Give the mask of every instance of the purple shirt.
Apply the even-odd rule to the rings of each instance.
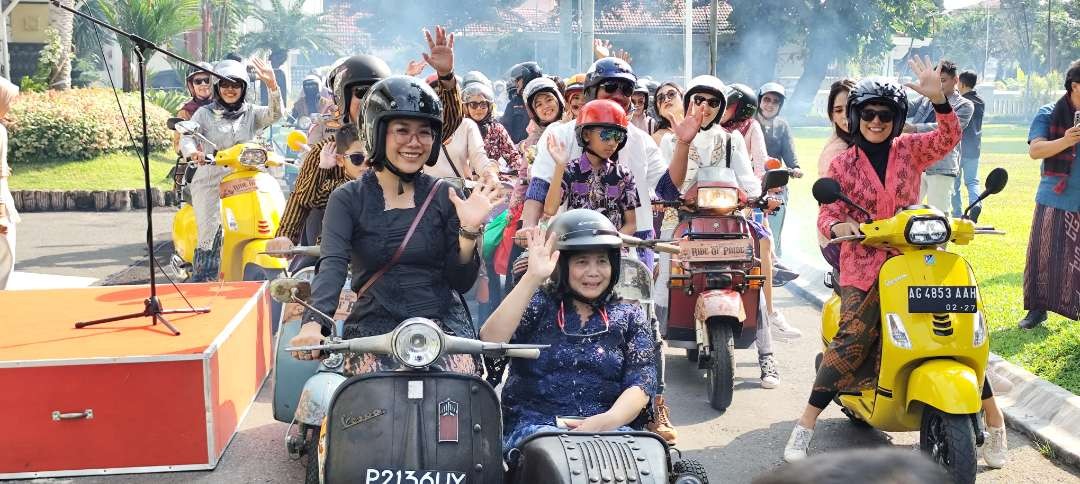
[[[583,208],[595,210],[603,214],[620,230],[624,224],[624,213],[629,210],[633,210],[641,206],[632,172],[615,161],[607,160],[598,170],[594,170],[588,158],[587,154],[583,154],[577,161],[568,163],[562,179],[562,202],[566,204],[568,209]]]

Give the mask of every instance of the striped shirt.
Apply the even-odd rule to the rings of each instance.
[[[332,191],[349,180],[342,167],[337,166],[327,169],[318,168],[321,149],[325,144],[335,142],[332,135],[311,147],[311,151],[306,155],[297,178],[294,188],[283,213],[276,236],[289,238],[295,243],[299,243],[300,237],[307,215],[312,209],[325,208]],[[443,106],[443,116],[442,137],[447,140],[455,131],[463,120],[463,111],[458,88],[455,82],[450,89],[436,88]]]

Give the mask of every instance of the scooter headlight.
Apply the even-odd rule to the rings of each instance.
[[[980,347],[986,342],[988,333],[985,323],[985,320],[981,312],[976,312],[974,315],[973,342],[972,343],[973,347]]]
[[[739,205],[739,199],[738,190],[734,188],[722,187],[703,187],[698,190],[697,199],[697,204],[699,208],[729,211],[734,210]]]
[[[268,156],[267,151],[263,149],[248,148],[242,152],[239,158],[239,162],[244,165],[251,166],[257,166],[266,163]]]
[[[900,348],[907,349],[911,349],[912,347],[911,341],[899,315],[892,313],[888,313],[886,316],[887,327],[890,338],[894,345]]]
[[[410,318],[400,324],[392,336],[394,356],[403,364],[412,368],[421,368],[431,365],[440,356],[443,346],[443,332],[431,321],[424,318]]]
[[[913,245],[937,245],[945,243],[949,240],[951,230],[948,221],[943,217],[915,217],[910,220],[905,231],[905,235],[907,242]]]

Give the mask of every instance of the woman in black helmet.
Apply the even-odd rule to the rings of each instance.
[[[552,345],[535,360],[514,360],[502,393],[504,441],[504,451],[509,451],[528,435],[557,428],[557,417],[575,416],[583,419],[565,422],[565,428],[595,432],[629,429],[656,392],[657,380],[655,339],[653,329],[640,306],[624,302],[613,292],[620,271],[621,239],[612,222],[595,210],[574,209],[557,216],[548,228],[548,239],[536,231],[528,232],[530,251],[526,274],[481,328],[481,338],[486,341]]]
[[[407,317],[424,317],[439,321],[445,332],[464,337],[476,337],[474,328],[455,292],[464,292],[474,284],[480,264],[475,245],[485,219],[498,196],[494,190],[481,186],[465,201],[451,187],[421,171],[436,162],[441,139],[442,107],[433,89],[419,79],[395,75],[375,84],[364,98],[360,111],[365,122],[359,136],[366,146],[371,170],[334,191],[327,205],[322,232],[322,252],[313,286],[311,305],[325,313],[334,313],[340,291],[351,262],[353,289],[359,294],[344,327],[344,338],[385,334]],[[308,309],[301,330],[289,343],[294,346],[313,345],[332,332],[332,322],[324,320]],[[393,359],[357,354],[346,361],[346,371],[356,373],[394,367]],[[454,357],[444,362],[448,368],[463,372],[475,372],[471,357]],[[294,356],[303,359],[317,358],[319,352],[297,352]]]

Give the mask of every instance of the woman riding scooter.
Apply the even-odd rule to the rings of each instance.
[[[538,230],[528,232],[530,252],[527,272],[481,329],[481,338],[485,341],[552,345],[535,360],[514,360],[502,393],[504,416],[504,453],[514,448],[526,437],[539,432],[559,430],[560,420],[568,429],[593,432],[629,430],[656,391],[657,378],[654,331],[641,306],[622,302],[613,290],[619,276],[622,241],[614,225],[599,212],[585,209],[569,210],[552,220],[546,242]]]
[[[463,337],[476,337],[475,330],[455,292],[467,291],[476,281],[480,261],[475,248],[482,224],[498,197],[495,191],[482,185],[465,201],[449,186],[421,171],[436,162],[441,139],[442,107],[435,92],[421,80],[404,76],[392,76],[373,85],[364,99],[360,113],[365,122],[361,133],[372,167],[360,179],[344,185],[331,194],[324,219],[319,270],[313,282],[311,306],[324,313],[334,313],[347,271],[351,264],[353,289],[359,295],[344,325],[344,338],[386,334],[408,317],[424,317],[438,321],[446,332]],[[290,346],[311,346],[332,333],[332,323],[308,309],[300,332],[290,342]],[[396,367],[392,359],[365,354],[346,359],[345,372],[351,374]],[[444,368],[474,374],[476,367],[470,357],[451,357]],[[295,352],[298,359],[318,358],[318,352]]]
[[[832,160],[828,175],[836,179],[852,202],[867,209],[876,220],[893,216],[898,208],[918,203],[920,173],[950,151],[961,138],[959,120],[944,96],[937,68],[927,60],[916,58],[908,62],[919,81],[905,86],[931,100],[937,113],[938,128],[931,132],[901,135],[908,104],[905,92],[899,84],[884,78],[871,78],[860,81],[849,95],[847,112],[854,145]],[[873,376],[877,374],[877,355],[880,344],[880,304],[877,280],[879,270],[890,255],[886,250],[873,248],[855,241],[842,242],[840,262],[841,319],[838,333],[824,353],[807,406],[795,426],[784,450],[783,457],[788,462],[805,458],[818,416],[840,391],[857,391],[872,384]],[[824,235],[831,238],[859,235],[859,224],[855,221],[866,219],[861,213],[845,204],[831,204],[820,207],[818,229]]]
[[[219,149],[228,148],[238,143],[252,140],[258,132],[280,119],[283,112],[282,98],[273,71],[267,63],[255,57],[252,62],[258,77],[269,88],[269,106],[254,106],[244,101],[249,85],[247,71],[244,65],[237,61],[229,60],[222,61],[214,66],[214,71],[226,78],[213,80],[213,90],[214,102],[198,109],[191,119],[199,124],[199,132]],[[219,186],[228,170],[217,166],[201,166],[196,172],[190,184],[192,203],[196,215],[198,240],[193,259],[193,272],[190,282],[202,282],[214,280],[218,277],[220,262],[221,231]],[[209,146],[204,146],[193,137],[186,136],[179,142],[182,156],[201,165],[206,164]]]
[[[208,62],[201,62],[197,64],[202,70],[192,69],[186,79],[186,85],[191,98],[177,112],[175,116],[183,120],[190,120],[196,111],[201,107],[209,104],[213,102],[213,97],[212,86],[213,80],[211,74],[203,70],[213,70],[212,67]],[[180,137],[179,133],[174,132],[173,146],[174,152],[179,153],[179,147]]]

